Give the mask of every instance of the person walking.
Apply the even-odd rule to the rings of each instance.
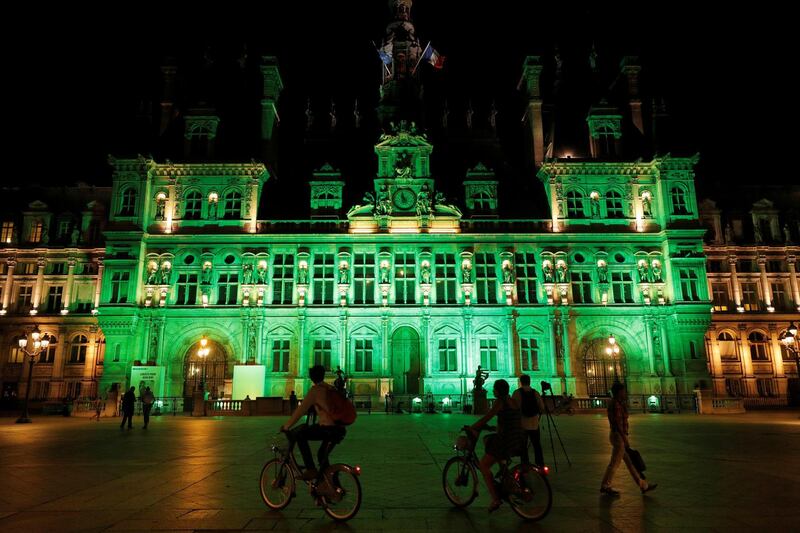
[[[290,394],[289,403],[290,401],[290,411],[292,414],[296,410],[298,403],[298,398],[294,390],[292,390]]]
[[[615,472],[621,461],[624,461],[634,481],[639,487],[643,494],[655,489],[658,484],[650,483],[641,477],[634,465],[628,453],[630,446],[628,438],[629,429],[627,403],[627,392],[624,384],[616,382],[612,385],[611,393],[613,397],[608,406],[608,418],[610,425],[610,432],[609,439],[612,446],[611,458],[601,483],[600,493],[611,496],[617,496],[621,494],[611,486]]]
[[[150,417],[150,413],[154,403],[155,399],[150,387],[146,387],[144,392],[141,397],[143,410],[144,424],[143,429],[147,429],[149,424]]]
[[[540,394],[530,386],[530,376],[523,374],[518,377],[519,387],[513,394],[512,398],[521,410],[521,424],[526,436],[521,458],[524,464],[529,464],[528,441],[529,439],[533,446],[536,466],[544,466],[543,452],[540,437],[540,419],[541,415],[544,411],[544,403]]]
[[[96,421],[99,422],[100,420],[101,412],[103,408],[103,402],[100,396],[98,395],[95,399],[93,403],[94,404],[95,414]]]
[[[135,398],[135,387],[132,386],[123,396],[122,401],[122,410],[123,418],[119,429],[123,429],[127,419],[128,429],[133,429],[132,421],[135,407],[136,396]]]

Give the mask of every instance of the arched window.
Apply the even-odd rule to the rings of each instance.
[[[769,360],[767,346],[767,340],[764,334],[756,331],[749,334],[748,339],[750,346],[751,359],[754,361],[765,361]]]
[[[622,195],[618,192],[614,191],[608,191],[605,196],[606,200],[606,209],[608,218],[624,218]]]
[[[489,194],[484,191],[480,191],[473,197],[474,205],[476,210],[486,210],[491,209],[492,205],[492,199]]]
[[[567,192],[567,209],[569,218],[583,218],[585,217],[583,201],[583,195],[578,191],[572,191]]]
[[[39,355],[39,363],[50,364],[54,363],[57,346],[57,337],[53,335],[50,335],[48,348]]]
[[[184,219],[196,220],[201,218],[202,196],[199,191],[192,191],[186,195],[184,214]]]
[[[721,360],[738,360],[736,344],[736,339],[729,331],[724,331],[719,334],[717,339],[719,348],[720,356]]]
[[[133,216],[135,213],[135,209],[137,197],[137,193],[135,189],[130,187],[123,191],[121,199],[120,209],[118,214],[121,216]]]
[[[676,186],[671,189],[670,193],[672,205],[672,210],[674,214],[680,214],[682,215],[689,214],[686,193],[684,189]]]
[[[70,358],[69,362],[75,364],[81,364],[85,363],[87,351],[89,343],[87,337],[83,335],[77,335],[72,338],[71,345]]]
[[[241,218],[242,197],[240,193],[236,191],[231,191],[226,193],[224,199],[224,219],[237,219]]]

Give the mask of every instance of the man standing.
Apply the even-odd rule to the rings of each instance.
[[[614,474],[619,465],[620,461],[624,461],[633,479],[637,484],[643,494],[656,488],[657,484],[649,484],[646,480],[641,478],[631,460],[627,451],[630,447],[628,439],[628,429],[627,392],[624,384],[616,382],[612,386],[611,392],[613,397],[608,406],[608,417],[610,425],[610,434],[609,439],[612,446],[612,455],[601,484],[600,493],[612,496],[618,496],[619,492],[611,487]]]
[[[146,387],[144,392],[141,397],[143,406],[143,410],[144,424],[143,429],[147,429],[148,427],[150,416],[150,412],[154,403],[154,396],[151,391],[150,387]]]
[[[526,441],[531,440],[534,449],[535,463],[538,466],[544,466],[543,452],[540,439],[540,427],[539,423],[541,414],[544,410],[544,404],[541,395],[534,389],[530,385],[530,376],[523,374],[518,377],[519,387],[515,392],[512,397],[516,404],[521,406],[521,424],[526,436],[525,444],[521,458],[524,464],[529,464],[528,446]]]
[[[122,401],[122,408],[123,418],[119,429],[123,429],[127,419],[128,429],[132,429],[132,418],[134,413],[136,397],[135,396],[135,387],[131,387],[123,396]]]

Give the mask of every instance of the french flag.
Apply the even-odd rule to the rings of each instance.
[[[422,55],[422,60],[426,61],[434,68],[438,70],[443,68],[445,57],[439,53],[428,43]]]

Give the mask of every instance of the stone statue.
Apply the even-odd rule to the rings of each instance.
[[[467,129],[471,130],[473,125],[472,119],[474,112],[473,108],[472,110],[471,101],[468,108],[466,111],[466,125]]]
[[[387,187],[383,185],[378,193],[377,199],[377,203],[375,205],[375,215],[380,216],[386,216],[391,215],[392,210],[392,206]]]
[[[210,285],[211,281],[213,269],[210,263],[204,266],[201,275],[201,284],[206,285]]]
[[[725,243],[729,243],[733,242],[734,238],[732,227],[730,223],[728,223],[725,227],[724,231],[725,237]]]
[[[567,264],[562,261],[557,264],[557,277],[558,283],[567,283]]]
[[[253,265],[249,263],[245,263],[242,268],[243,272],[242,278],[242,282],[244,285],[248,285],[252,284],[253,280]]]
[[[543,268],[544,279],[546,283],[554,283],[554,278],[552,264],[548,261],[543,263],[542,270]]]
[[[467,284],[472,283],[472,266],[471,262],[464,261],[466,262],[462,262],[462,283]]]
[[[395,166],[395,172],[397,178],[413,178],[413,170],[411,158],[411,154],[408,152],[402,152],[398,157]]]
[[[380,268],[380,284],[389,284],[390,265],[386,261],[385,263],[381,263]]]
[[[307,102],[307,107],[305,111],[306,119],[306,131],[310,131],[313,127],[314,117],[313,113],[311,109],[311,99],[309,98]]]
[[[502,270],[503,278],[503,284],[514,284],[514,268],[510,261],[503,264]]]
[[[155,219],[160,221],[164,220],[165,208],[166,203],[162,200],[156,202],[156,208]]]
[[[217,218],[218,201],[211,201],[209,202],[208,211],[208,216],[209,220],[216,220]]]
[[[426,260],[421,266],[420,274],[421,278],[421,284],[430,285],[431,283],[431,269],[430,265]]]
[[[331,108],[329,113],[330,119],[330,128],[331,132],[334,132],[336,128],[337,123],[337,119],[335,107],[335,104],[332,100],[331,104]]]
[[[651,199],[649,195],[643,195],[642,200],[642,206],[643,216],[646,218],[650,218],[652,215]]]
[[[306,267],[300,267],[298,271],[298,284],[299,284],[303,285],[308,284],[308,268]]]
[[[477,369],[475,377],[473,380],[474,390],[482,390],[485,382],[489,375],[489,371],[482,370],[482,367],[479,365]]]
[[[262,262],[258,267],[256,271],[256,283],[261,285],[266,284],[267,280],[267,269],[266,262]]]
[[[652,261],[652,272],[653,282],[658,283],[663,282],[662,275],[662,269],[660,261]]]
[[[71,233],[71,244],[73,244],[74,245],[78,243],[80,236],[80,231],[77,226],[75,227],[74,227]]]
[[[338,280],[338,284],[345,285],[349,284],[349,269],[347,263],[343,262],[339,264]]]
[[[791,242],[791,235],[790,228],[788,224],[785,224],[783,227],[784,242],[788,244],[789,243]]]
[[[161,270],[161,274],[160,285],[170,285],[170,277],[171,271],[169,266],[165,264],[162,264]]]
[[[638,264],[637,268],[639,277],[639,282],[643,283],[647,283],[649,281],[648,276],[648,268],[646,260],[641,260]]]
[[[760,225],[757,221],[753,226],[754,228],[754,236],[755,242],[759,243],[763,242],[763,237]]]
[[[591,195],[590,198],[590,203],[591,217],[597,219],[595,218],[600,218],[600,210],[599,195]]]
[[[603,261],[598,264],[597,268],[598,274],[598,283],[608,283],[608,275],[607,264]]]
[[[489,124],[491,129],[495,134],[497,128],[496,121],[496,117],[498,113],[494,102],[493,101],[492,106],[489,115]]]
[[[148,268],[147,285],[153,285],[157,284],[158,278],[157,274],[158,272],[158,267],[155,263],[151,263]]]
[[[418,216],[426,215],[430,214],[431,210],[431,200],[427,185],[424,185],[417,195],[416,208],[416,212]]]

